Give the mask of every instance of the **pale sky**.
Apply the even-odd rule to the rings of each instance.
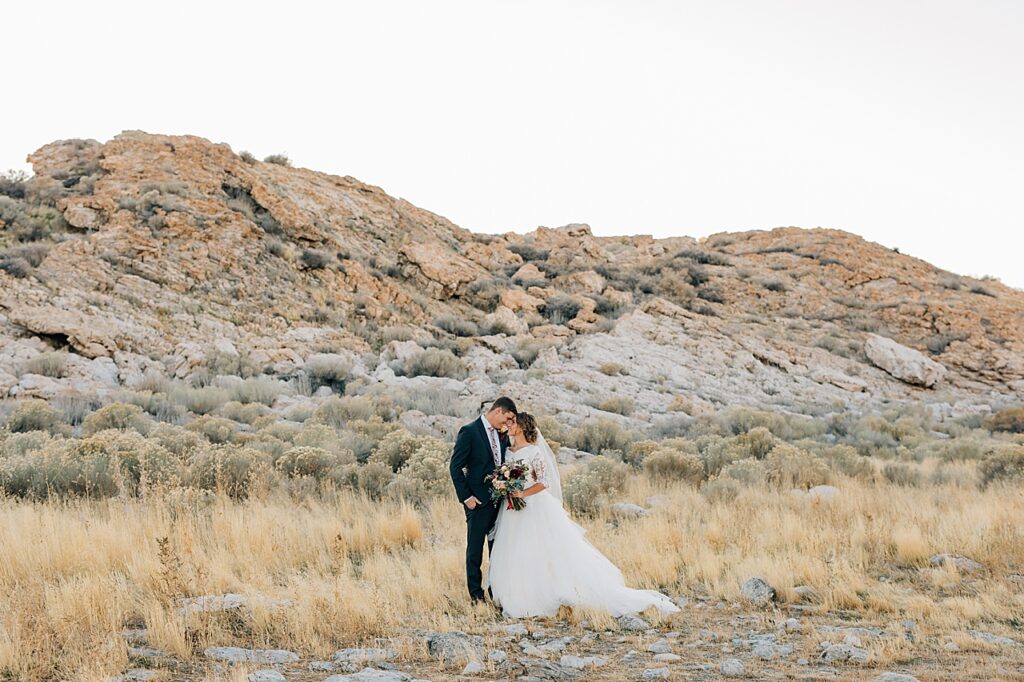
[[[691,235],[792,225],[841,228],[963,274],[996,276],[1011,286],[1024,287],[1024,8],[1020,0],[888,0],[526,1],[196,2],[97,2],[20,2],[4,7],[5,89],[0,168],[26,168],[25,155],[51,140],[74,137],[108,139],[123,130],[199,135],[258,155],[286,152],[297,166],[360,178],[477,232],[504,232],[586,221],[597,234]]]

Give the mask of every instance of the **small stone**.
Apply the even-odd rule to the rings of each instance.
[[[780,622],[776,629],[780,630],[784,630],[788,632],[801,631],[802,626],[799,620],[795,618],[788,618],[786,621]]]
[[[646,621],[638,616],[626,614],[620,617],[617,620],[619,627],[628,631],[642,631],[647,630],[650,626]]]
[[[389,649],[371,648],[349,648],[335,652],[333,659],[334,663],[347,663],[356,664],[377,663],[389,660],[397,656],[397,651]]]
[[[413,682],[411,676],[405,673],[394,671],[381,670],[369,668],[365,668],[358,672],[349,674],[335,675],[329,677],[323,680],[323,682]]]
[[[252,672],[247,675],[248,682],[286,682],[286,678],[278,671],[270,669],[265,669]]]
[[[479,674],[485,671],[485,667],[481,662],[477,661],[470,661],[464,668],[462,672],[463,675],[474,675]]]
[[[943,647],[946,651],[952,652],[956,652],[960,651],[961,647],[955,642],[950,641],[946,643]]]
[[[136,668],[138,669],[131,669],[113,679],[116,682],[147,682],[159,676],[159,672],[155,670]]]
[[[746,580],[741,587],[741,593],[745,599],[756,605],[766,605],[775,599],[775,590],[764,579],[757,577],[753,577]]]
[[[681,656],[673,653],[659,653],[654,656],[654,660],[658,662],[664,662],[668,663],[673,662],[677,662],[681,660]]]
[[[656,654],[669,653],[671,652],[671,644],[665,639],[661,639],[645,647],[648,652]]]
[[[722,660],[719,667],[721,674],[725,677],[742,677],[746,673],[742,662],[734,658]]]
[[[917,678],[911,675],[889,672],[885,672],[873,678],[871,682],[920,682]]]
[[[802,601],[810,603],[819,603],[821,600],[821,596],[813,587],[806,585],[802,585],[794,588],[794,592],[800,599]]]
[[[651,680],[656,679],[667,679],[669,676],[669,670],[666,666],[665,668],[649,669],[645,669],[642,674],[642,678]]]
[[[505,630],[506,634],[513,636],[527,636],[529,633],[527,628],[523,625],[519,623],[516,623],[505,626]]]
[[[970,630],[969,634],[976,639],[989,644],[1005,646],[1013,646],[1018,644],[1018,642],[1010,638],[996,635],[991,633],[975,630]]]
[[[483,638],[479,636],[472,636],[460,631],[452,631],[441,633],[434,633],[428,636],[426,641],[429,655],[445,663],[461,663],[483,659]]]
[[[833,644],[823,651],[821,657],[824,662],[829,663],[848,661],[856,663],[865,663],[868,659],[868,652],[864,649],[845,643],[840,644]]]
[[[491,650],[488,655],[488,660],[496,665],[500,665],[506,662],[509,659],[505,651],[499,650]]]
[[[690,601],[686,596],[678,595],[680,596],[673,597],[672,600],[679,608],[684,608],[689,605]]]
[[[207,658],[233,663],[247,662],[252,663],[264,663],[277,664],[295,662],[299,660],[298,655],[290,651],[275,649],[268,650],[258,649],[248,649],[237,647],[209,647],[203,651]]]
[[[797,661],[798,665],[803,666],[805,666],[809,665],[809,660],[805,658],[799,658]]]
[[[763,660],[772,660],[776,656],[775,647],[769,643],[760,643],[755,645],[752,650],[754,655]]]
[[[308,670],[316,672],[328,672],[334,670],[335,664],[331,661],[313,661],[308,664]]]
[[[611,510],[614,515],[620,518],[627,519],[638,518],[647,514],[646,510],[638,505],[630,503],[621,502],[611,505]]]
[[[853,634],[849,634],[844,637],[844,643],[853,647],[862,647],[862,643],[860,638]]]
[[[937,567],[952,563],[960,572],[969,573],[975,573],[984,571],[985,567],[978,562],[965,556],[957,554],[942,553],[931,556],[929,559],[929,564]]]
[[[607,659],[599,656],[589,656],[583,657],[571,655],[563,655],[560,659],[560,664],[567,667],[579,670],[590,667],[600,667],[607,664]]]

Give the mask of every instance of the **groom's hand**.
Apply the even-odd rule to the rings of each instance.
[[[471,496],[464,501],[464,503],[468,509],[472,510],[481,503],[479,501],[475,496]]]

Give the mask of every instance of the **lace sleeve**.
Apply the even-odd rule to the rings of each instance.
[[[539,450],[533,453],[530,459],[531,472],[530,476],[534,482],[538,482],[548,487],[548,474],[544,456]]]

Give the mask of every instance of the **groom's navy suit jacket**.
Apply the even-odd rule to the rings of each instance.
[[[491,484],[484,479],[496,468],[485,428],[480,418],[479,418],[461,428],[457,436],[450,464],[450,472],[460,503],[474,495],[482,504],[489,504],[491,500]],[[504,462],[506,449],[510,443],[506,435],[499,433],[499,443],[502,463]]]

